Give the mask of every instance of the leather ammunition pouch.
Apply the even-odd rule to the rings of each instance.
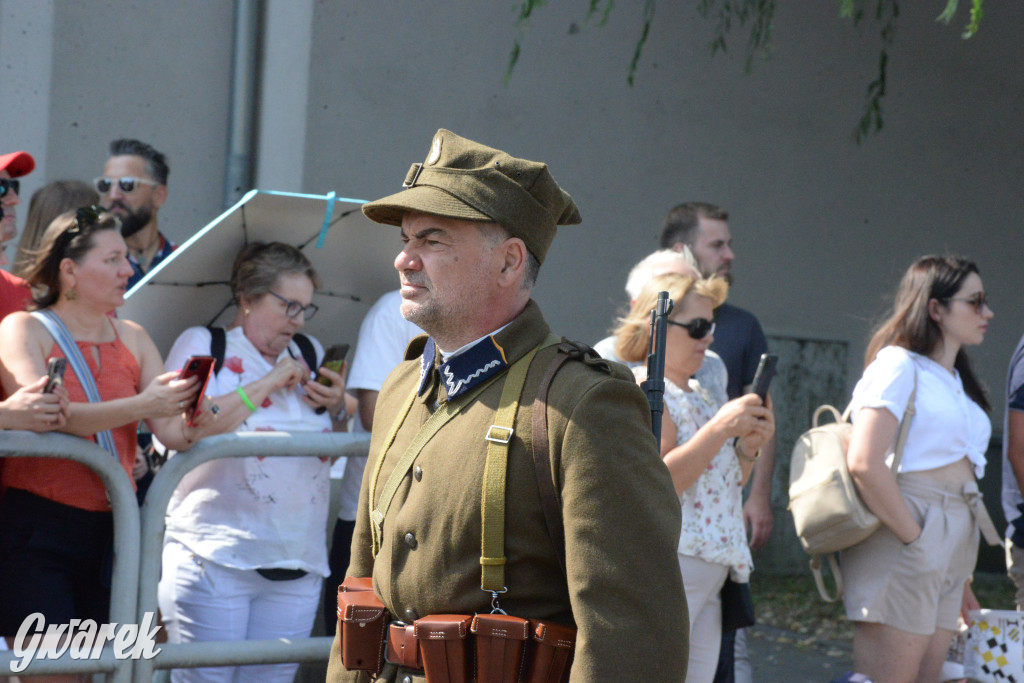
[[[388,618],[387,609],[371,589],[366,588],[371,579],[348,579],[338,588],[338,629],[341,634],[341,656],[343,665],[349,670],[363,670],[375,675],[382,671],[384,656],[384,633]]]

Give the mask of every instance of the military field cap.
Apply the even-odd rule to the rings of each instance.
[[[33,157],[25,151],[18,151],[16,152],[0,155],[0,170],[6,169],[11,178],[16,178],[26,175],[34,170],[35,164]]]
[[[573,225],[581,222],[580,214],[570,195],[559,187],[545,164],[518,158],[459,136],[441,128],[435,135],[426,161],[412,164],[403,184],[403,191],[363,205],[362,210],[369,219],[379,223],[400,226],[403,214],[410,211],[460,220],[500,223],[512,236],[522,239],[529,251],[542,263],[556,232],[556,225]]]

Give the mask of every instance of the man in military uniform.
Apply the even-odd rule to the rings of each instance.
[[[544,374],[560,351],[536,303],[529,298],[535,279],[558,225],[578,224],[581,219],[572,198],[558,186],[544,164],[522,160],[440,129],[424,164],[412,164],[402,191],[362,207],[372,221],[400,227],[404,246],[394,262],[400,276],[403,315],[429,333],[411,343],[404,362],[386,380],[377,402],[369,460],[364,475],[348,576],[373,578],[373,588],[394,618],[408,623],[431,614],[487,614],[496,602],[510,615],[578,627],[571,682],[684,681],[688,651],[688,616],[676,554],[681,522],[679,502],[650,430],[650,412],[643,393],[623,366],[590,359],[564,362],[546,391],[547,449],[560,535],[549,531],[533,453],[533,414]],[[482,590],[482,554],[482,491],[489,444],[510,367],[539,346],[526,374],[508,447],[504,506],[503,593]],[[427,441],[413,461],[400,463],[422,426],[436,413],[457,407],[459,412]],[[344,670],[336,638],[327,675],[328,682],[369,680],[367,674]],[[400,682],[425,681],[423,671],[386,663],[379,679]]]

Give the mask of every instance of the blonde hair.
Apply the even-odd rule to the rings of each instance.
[[[656,306],[659,293],[666,290],[676,307],[681,306],[684,299],[691,294],[709,299],[713,307],[717,307],[726,300],[728,285],[724,279],[716,275],[709,278],[697,278],[671,273],[653,278],[644,285],[627,315],[619,319],[619,325],[615,331],[615,353],[623,362],[638,362],[646,359],[650,332],[650,313]]]

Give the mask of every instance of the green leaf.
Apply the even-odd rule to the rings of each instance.
[[[942,13],[935,19],[948,25],[954,17],[958,7],[959,0],[947,0],[946,6]]]

